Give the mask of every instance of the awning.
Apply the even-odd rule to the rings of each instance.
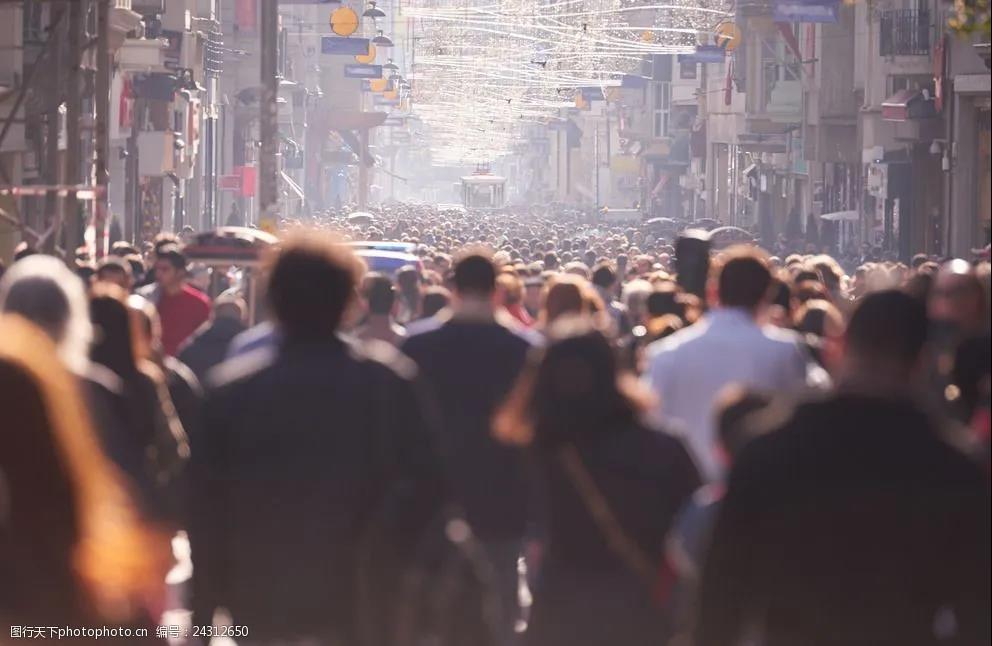
[[[849,210],[847,211],[832,212],[820,215],[820,219],[828,221],[858,221],[860,217],[858,212],[853,210]]]
[[[906,121],[912,119],[930,118],[935,116],[935,108],[932,98],[927,98],[921,90],[901,90],[882,102],[882,119],[889,121]]]

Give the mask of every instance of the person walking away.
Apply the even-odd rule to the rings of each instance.
[[[504,610],[502,622],[505,643],[511,639],[518,613],[517,590],[517,561],[532,518],[533,490],[521,449],[498,443],[492,435],[491,415],[508,392],[522,369],[531,345],[497,309],[495,299],[496,271],[488,252],[473,251],[456,260],[453,277],[454,292],[450,318],[435,329],[407,338],[401,347],[402,351],[416,362],[439,413],[440,446],[454,500],[461,505],[473,530],[485,546],[496,575]]]
[[[246,330],[245,321],[246,304],[241,297],[221,296],[214,303],[211,319],[184,342],[179,351],[179,359],[191,369],[201,383],[205,381],[209,371],[225,359],[233,339]]]
[[[90,302],[90,315],[95,332],[90,354],[92,361],[112,371],[122,384],[119,394],[108,396],[108,409],[112,411],[111,423],[101,429],[110,454],[141,493],[145,513],[151,518],[176,530],[185,525],[185,499],[186,469],[189,452],[188,439],[169,393],[164,376],[155,364],[139,358],[135,353],[138,344],[123,290],[112,284],[101,283],[93,286]]]
[[[366,308],[366,317],[364,322],[355,332],[355,337],[363,341],[376,340],[395,346],[399,344],[406,335],[406,331],[394,321],[394,315],[396,304],[396,292],[392,282],[388,276],[380,273],[372,273],[365,276],[362,285],[362,295]]]
[[[161,327],[155,307],[143,297],[133,294],[127,300],[135,343],[135,355],[138,360],[148,362],[157,368],[164,378],[168,393],[180,422],[187,436],[193,433],[200,423],[204,395],[200,382],[190,368],[177,358],[164,355],[161,344]]]
[[[5,503],[0,516],[0,620],[13,641],[24,627],[45,626],[42,638],[51,638],[47,626],[97,629],[106,624],[153,630],[164,606],[165,574],[172,562],[168,539],[143,522],[123,480],[102,451],[80,392],[78,379],[67,371],[51,339],[40,329],[18,315],[0,315],[0,410],[5,411],[0,453],[0,494]],[[93,637],[75,638],[71,636],[59,640],[71,644],[92,643]],[[121,643],[155,643],[135,638]]]
[[[182,342],[194,333],[210,317],[210,300],[201,292],[187,284],[187,260],[178,247],[169,245],[157,251],[154,267],[157,288],[149,297],[156,306],[162,326],[162,340],[163,352],[169,356],[175,356]]]
[[[547,546],[538,574],[526,643],[538,646],[642,646],[665,643],[670,630],[664,601],[657,594],[664,586],[663,541],[679,509],[701,482],[687,449],[672,435],[647,428],[640,419],[648,395],[631,375],[620,375],[609,340],[586,319],[566,318],[551,326],[549,343],[539,359],[530,363],[496,418],[496,434],[501,440],[528,447],[540,469],[547,508]]]
[[[391,592],[397,588],[424,526],[445,497],[423,410],[413,383],[415,366],[380,343],[361,348],[336,334],[360,278],[361,264],[348,247],[325,235],[306,231],[285,239],[269,273],[268,300],[283,337],[282,343],[226,361],[211,374],[202,430],[191,438],[193,490],[189,535],[193,562],[193,624],[208,625],[216,607],[227,608],[235,625],[248,627],[250,639],[259,643],[311,642],[328,645],[383,644],[393,623]],[[370,544],[382,548],[368,555]]]
[[[920,409],[927,324],[925,308],[917,299],[895,290],[867,294],[854,309],[845,334],[843,360],[834,394],[798,405],[791,416],[745,446],[732,469],[704,565],[694,643],[701,646],[734,644],[756,634],[766,646],[891,646],[989,643],[990,563],[990,503],[987,479],[980,466],[944,440],[937,422]]]
[[[758,323],[770,299],[771,275],[763,252],[747,247],[738,247],[727,252],[727,256],[707,286],[711,309],[701,320],[689,327],[650,345],[647,351],[646,383],[654,390],[661,404],[654,413],[662,420],[682,430],[707,481],[717,480],[722,472],[716,452],[716,439],[712,415],[716,397],[727,385],[735,384],[773,394],[798,392],[811,385],[827,383],[828,377],[810,358],[796,333]]]

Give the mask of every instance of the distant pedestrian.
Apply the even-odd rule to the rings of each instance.
[[[181,344],[201,326],[210,316],[210,300],[201,292],[187,284],[187,261],[178,246],[166,246],[157,251],[154,267],[156,288],[149,293],[149,297],[158,309],[162,327],[162,343],[164,354],[175,357]]]

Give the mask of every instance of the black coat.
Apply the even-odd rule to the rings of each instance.
[[[575,444],[585,469],[603,497],[624,534],[653,565],[658,577],[649,584],[611,545],[603,528],[595,521],[574,482],[559,461],[556,448],[537,449],[536,457],[546,486],[548,543],[534,590],[534,602],[526,643],[540,646],[646,646],[664,643],[670,626],[659,594],[665,586],[662,563],[666,536],[678,511],[700,484],[699,473],[683,443],[671,435],[634,425],[576,439]]]
[[[759,629],[767,646],[920,646],[940,643],[987,644],[989,640],[989,501],[987,481],[981,469],[939,437],[929,418],[907,401],[888,400],[850,394],[841,394],[799,406],[787,422],[746,446],[733,467],[706,558],[701,585],[696,645],[713,646],[737,643],[743,634]],[[934,625],[957,629],[958,641],[937,642]]]
[[[402,575],[404,551],[415,546],[422,528],[441,501],[442,492],[431,441],[414,382],[414,366],[392,350],[378,344],[362,349],[339,339],[302,345],[286,344],[280,351],[257,351],[224,363],[211,376],[202,428],[191,438],[193,489],[190,538],[194,568],[194,622],[207,624],[214,608],[222,605],[231,611],[235,624],[249,625],[253,640],[310,636],[324,643],[360,643],[361,617],[372,611],[381,624],[389,624],[390,605],[375,593],[391,584],[363,568],[369,545],[384,549],[374,556],[379,574]],[[373,608],[362,604],[371,594]]]
[[[462,321],[453,319],[435,330],[410,337],[402,344],[402,351],[416,362],[438,413],[442,455],[452,491],[477,535],[484,540],[522,539],[532,517],[529,509],[533,501],[533,490],[522,450],[498,442],[492,435],[491,419],[495,409],[503,400],[515,382],[525,362],[530,346],[529,342],[508,328],[491,321]]]
[[[230,343],[234,337],[247,328],[238,320],[223,317],[212,320],[209,324],[198,329],[190,339],[186,341],[179,353],[178,358],[191,369],[201,383],[205,381],[208,372],[214,367],[223,362],[226,357]]]

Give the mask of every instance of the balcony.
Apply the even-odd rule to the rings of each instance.
[[[879,55],[884,56],[924,56],[930,54],[930,11],[900,10],[882,12],[879,23]]]

